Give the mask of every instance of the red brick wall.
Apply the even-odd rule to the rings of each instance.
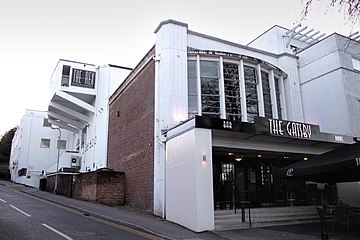
[[[153,59],[145,65],[146,60],[151,58],[154,51],[154,47],[138,65],[110,99],[109,116],[109,130],[108,153],[108,167],[125,173],[125,203],[144,210],[152,211],[153,207],[153,192],[154,186],[153,182],[154,176],[153,152],[154,130],[154,102],[155,80],[155,63]]]
[[[82,200],[91,201],[99,203],[113,206],[118,205],[124,205],[124,173],[120,172],[110,171],[94,171],[96,172],[83,173],[76,175],[73,190],[73,198]]]

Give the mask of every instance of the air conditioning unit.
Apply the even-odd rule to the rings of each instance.
[[[71,156],[71,167],[80,167],[80,157],[78,156]]]

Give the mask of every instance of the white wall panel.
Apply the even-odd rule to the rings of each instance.
[[[194,231],[199,232],[214,229],[213,191],[212,168],[212,157],[211,134],[211,130],[205,129],[194,129],[168,141],[166,155],[167,159],[166,170],[166,209],[167,219],[184,226]],[[202,161],[205,156],[206,160]]]
[[[155,137],[154,146],[154,214],[165,217],[165,150],[161,131],[172,127],[187,119],[188,106],[187,101],[187,30],[186,26],[170,23],[166,23],[159,28],[156,33],[156,46],[155,50],[156,60],[155,85],[155,126],[154,133]]]

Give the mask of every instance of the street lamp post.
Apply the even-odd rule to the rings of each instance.
[[[60,150],[60,146],[59,146],[61,138],[61,132],[60,128],[51,127],[51,129],[55,129],[59,131],[58,141],[57,146],[58,150],[57,148],[57,155],[56,172],[55,179],[54,194],[55,194],[59,193],[57,192],[58,186],[58,181],[59,165]]]

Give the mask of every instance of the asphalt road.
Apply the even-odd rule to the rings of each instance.
[[[25,194],[21,192],[0,185],[0,239],[12,240],[16,240],[20,239],[24,240],[43,239],[59,240],[68,239],[84,239],[88,240],[97,239],[124,239],[129,240],[146,239],[157,240],[161,238],[142,231],[138,229],[130,228],[126,226],[104,220],[93,216],[89,216],[70,208]]]

